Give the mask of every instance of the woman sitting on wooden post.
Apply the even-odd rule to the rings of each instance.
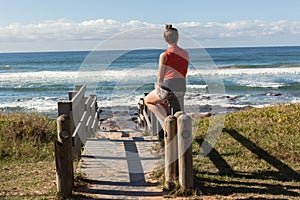
[[[145,98],[145,102],[147,106],[156,116],[162,126],[164,121],[166,117],[170,114],[167,108],[166,102],[170,99],[176,97],[176,94],[181,93],[185,94],[186,88],[186,76],[188,68],[189,57],[188,53],[177,45],[178,39],[178,33],[177,29],[172,27],[172,25],[166,25],[166,29],[164,32],[164,39],[168,45],[168,49],[160,55],[159,61],[158,74],[158,78],[157,82],[156,89],[149,93]]]

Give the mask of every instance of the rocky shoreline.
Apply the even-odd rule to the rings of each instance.
[[[138,112],[137,107],[115,106],[117,107],[104,107],[100,109],[100,129],[110,131],[108,130],[138,129],[137,125],[138,117]],[[204,117],[221,114],[227,113],[238,112],[238,111],[252,108],[251,106],[241,107],[228,107],[226,108],[219,106],[203,105],[191,106],[187,105],[189,106],[185,106],[185,112],[191,115],[193,119],[197,119],[200,117]]]

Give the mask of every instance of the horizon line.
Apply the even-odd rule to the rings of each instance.
[[[0,51],[0,54],[13,53],[55,53],[74,52],[83,52],[102,51],[129,51],[138,50],[136,49],[116,49],[98,50],[91,50],[85,49],[79,50],[80,49],[76,50],[37,50],[29,51],[31,50],[25,51]],[[221,46],[213,47],[195,48],[185,48],[188,49],[220,49],[224,48],[228,49],[233,48],[269,48],[276,47],[280,48],[287,47],[300,47],[300,43],[299,45],[263,45],[245,46]],[[146,49],[137,49],[140,50],[149,50],[152,48],[148,48]],[[153,49],[155,49],[154,47]]]

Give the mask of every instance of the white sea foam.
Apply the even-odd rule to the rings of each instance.
[[[114,70],[92,71],[48,71],[30,72],[8,73],[0,73],[0,84],[6,83],[19,82],[30,82],[34,83],[38,82],[42,83],[51,81],[52,82],[65,82],[88,81],[121,81],[127,81],[141,79],[141,80],[146,79],[151,80],[156,78],[157,74],[157,69],[145,69],[134,68],[130,69]],[[219,76],[244,75],[260,75],[258,74],[267,75],[290,74],[300,74],[300,68],[271,68],[249,69],[220,69],[222,70],[214,69],[189,69],[188,75],[193,77],[196,76]]]
[[[205,76],[222,76],[241,75],[260,75],[258,74],[267,75],[287,74],[300,74],[300,67],[292,67],[290,68],[265,68],[245,69],[216,69],[218,68],[212,69],[200,69],[202,68],[193,69],[189,70],[188,75],[192,76],[196,76],[200,75]]]
[[[10,83],[14,83],[18,84],[19,83],[43,83],[51,81],[52,82],[67,82],[74,81],[77,74],[77,72],[72,72],[52,71],[40,71],[38,72],[29,72],[9,73],[1,73],[0,76],[0,84]]]
[[[34,88],[43,85],[47,86],[48,84],[74,85],[78,83],[82,83],[92,87],[102,83],[99,82],[111,81],[118,82],[112,86],[114,91],[106,96],[98,93],[96,93],[99,97],[99,105],[105,107],[110,107],[114,105],[127,106],[136,106],[141,95],[135,90],[144,84],[155,82],[157,77],[157,69],[143,69],[134,67],[130,69],[115,70],[111,69],[100,71],[47,71],[29,72],[7,73],[0,73],[0,88]],[[209,88],[207,84],[198,84],[194,83],[195,77],[208,76],[217,79],[221,81],[225,79],[232,81],[234,85],[239,85],[251,87],[259,87],[276,89],[289,84],[280,80],[276,82],[278,75],[283,78],[288,77],[294,81],[300,81],[297,77],[300,73],[300,68],[294,68],[268,68],[252,69],[223,69],[219,70],[207,69],[189,69],[189,74],[191,82],[187,84],[188,91],[185,101],[186,105],[217,105],[221,107],[243,107],[252,102],[263,105],[270,103],[270,101],[276,101],[284,97],[265,97],[267,100],[260,96],[255,99],[251,95],[246,97],[246,94],[242,97],[231,96],[224,94],[218,97],[213,94],[208,94],[204,91]],[[36,97],[31,99],[27,97],[23,99],[22,95],[15,97],[21,100],[10,102],[1,102],[0,109],[10,108],[22,108],[30,110],[34,110],[40,112],[50,112],[55,113],[57,108],[57,97],[50,97],[40,93]],[[59,91],[58,96],[64,97],[63,95],[67,96],[67,91]],[[299,99],[294,99],[293,102],[299,102]],[[287,102],[290,99],[282,99]],[[285,76],[287,74],[290,76]]]
[[[295,98],[290,102],[295,103],[300,103],[300,98],[298,99]]]
[[[286,85],[287,84],[281,83],[273,82],[269,80],[262,81],[254,80],[241,80],[237,81],[238,84],[250,87],[254,87],[269,88],[279,88]]]
[[[144,69],[146,70],[116,70],[94,71],[48,71],[30,72],[8,73],[0,73],[0,84],[9,83],[34,83],[55,82],[59,83],[64,82],[69,82],[92,81],[96,82],[101,81],[125,81],[141,79],[150,78],[154,78],[157,74],[157,70],[150,70]]]
[[[131,69],[115,70],[93,71],[48,71],[30,72],[8,73],[0,73],[0,83],[7,82],[34,82],[32,83],[39,82],[41,83],[49,81],[64,82],[69,82],[77,80],[99,81],[100,80],[108,81],[110,80],[121,81],[134,80],[148,78],[156,78],[157,74],[157,70],[147,69]],[[201,69],[197,70],[193,69],[189,70],[188,75],[191,76],[198,76],[209,75],[213,76],[218,75],[222,76],[226,75],[260,75],[258,74],[266,75],[271,74],[269,75],[286,74],[300,74],[300,68],[273,68],[271,69],[233,69],[211,70]],[[207,87],[205,86],[199,86],[194,85],[193,87]]]
[[[21,108],[26,110],[30,110],[35,112],[54,113],[56,112],[57,108],[57,100],[50,97],[48,97],[43,98],[34,98],[26,100],[20,100],[12,102],[1,103],[0,106],[1,109],[16,109]]]
[[[202,85],[188,84],[187,86],[188,90],[189,88],[192,89],[205,89],[209,86],[207,85]]]

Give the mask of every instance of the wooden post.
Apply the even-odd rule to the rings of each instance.
[[[56,142],[55,140],[55,147],[56,169],[56,177],[57,189],[60,194],[64,197],[69,197],[72,195],[73,183],[73,169],[72,146],[72,132],[70,131],[71,127],[71,120],[69,116],[65,115],[60,115],[57,119],[57,129],[58,137]]]
[[[138,121],[137,128],[141,128],[140,129],[144,127],[143,111],[144,102],[143,98],[140,98],[139,102],[138,103]]]
[[[157,130],[157,136],[158,140],[162,140],[160,141],[164,140],[164,131],[162,127],[160,122],[158,121],[160,120],[156,120]]]
[[[173,116],[168,116],[165,120],[164,125],[165,135],[164,139],[165,143],[165,185],[167,189],[171,189],[170,188],[172,184],[175,180],[177,175],[177,139],[176,135],[177,131],[176,118]]]
[[[179,112],[174,115],[177,117],[178,144],[178,153],[179,175],[179,183],[182,188],[185,189],[193,188],[193,174],[192,153],[192,121],[191,117],[183,112]]]
[[[151,118],[151,131],[152,135],[156,135],[158,133],[157,126],[157,119],[154,113],[152,111],[150,116]]]

